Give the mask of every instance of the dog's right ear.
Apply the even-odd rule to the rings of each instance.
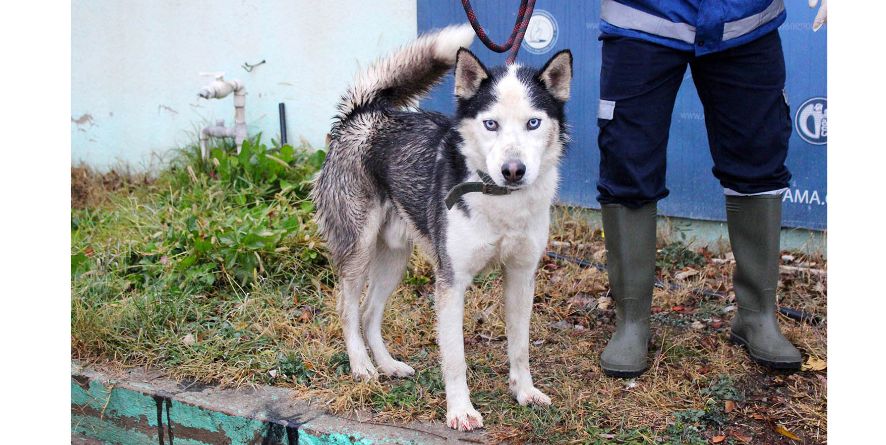
[[[489,74],[486,68],[472,52],[465,48],[460,48],[457,54],[455,73],[455,95],[460,98],[465,99],[469,99],[475,95],[480,85],[483,80],[489,78]]]

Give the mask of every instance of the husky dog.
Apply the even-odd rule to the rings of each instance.
[[[509,363],[509,388],[519,403],[549,405],[551,399],[535,387],[529,369],[529,333],[536,268],[547,242],[550,206],[558,183],[558,162],[567,139],[563,105],[569,97],[573,58],[568,50],[557,54],[540,70],[515,65],[488,69],[467,49],[475,34],[468,25],[445,28],[420,38],[362,72],[343,97],[331,133],[329,153],[312,191],[319,230],[326,240],[339,280],[336,286],[337,302],[352,374],[356,379],[369,379],[381,374],[399,377],[414,375],[412,367],[391,357],[380,334],[385,303],[400,282],[415,242],[435,265],[437,330],[447,402],[447,425],[466,431],[483,426],[482,417],[471,404],[466,378],[463,333],[464,295],[474,276],[492,262],[503,265]],[[458,105],[455,118],[414,109],[415,103],[455,65],[455,93]],[[368,281],[368,290],[361,306],[361,294]],[[367,344],[375,361],[375,367],[366,350]]]

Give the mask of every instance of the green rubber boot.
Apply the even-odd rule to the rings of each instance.
[[[650,337],[649,321],[655,270],[656,238],[656,203],[650,203],[638,209],[631,209],[621,205],[602,205],[602,216],[607,252],[607,268],[612,296],[615,301],[616,321],[616,330],[601,356],[601,366],[605,374],[612,377],[629,378],[641,375],[647,368],[647,348]]]
[[[733,279],[738,311],[732,323],[731,341],[745,347],[753,360],[772,369],[795,370],[801,368],[802,354],[783,336],[777,323],[776,310],[776,290],[779,273],[780,236],[782,195],[758,195],[754,196],[726,196],[726,204],[728,231],[736,263]]]

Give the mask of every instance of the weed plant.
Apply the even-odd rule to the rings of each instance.
[[[244,374],[268,366],[277,358],[272,336],[260,335],[261,327],[252,325],[267,311],[295,306],[294,294],[304,303],[320,297],[318,287],[331,280],[325,257],[320,253],[311,215],[313,207],[307,197],[312,177],[322,164],[325,152],[285,146],[268,148],[259,138],[245,141],[239,155],[224,147],[213,148],[209,160],[202,160],[197,146],[181,150],[150,184],[131,192],[111,194],[105,206],[72,210],[71,232],[72,314],[72,349],[85,357],[100,355],[117,358],[128,364],[151,365],[162,363],[164,367],[235,364]],[[229,381],[220,371],[215,377]]]

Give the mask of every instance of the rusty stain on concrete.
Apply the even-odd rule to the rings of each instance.
[[[84,114],[77,118],[72,117],[71,120],[75,125],[81,126],[87,124],[91,126],[95,126],[94,119],[92,115],[88,113],[84,113]]]

